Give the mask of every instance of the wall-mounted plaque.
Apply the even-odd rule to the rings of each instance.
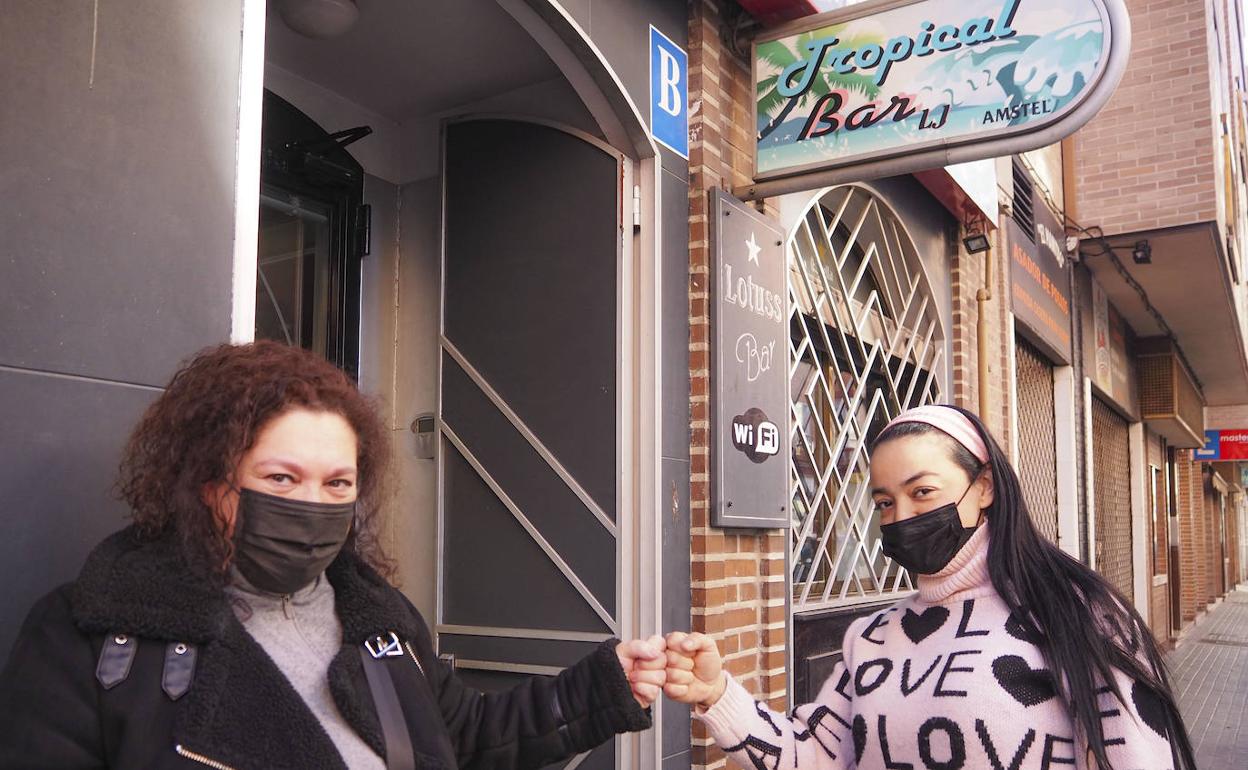
[[[748,205],[717,189],[711,191],[709,228],[712,268],[709,284],[710,318],[712,327],[710,412],[711,416],[712,525],[724,527],[780,528],[788,526],[790,461],[787,286],[783,231]]]

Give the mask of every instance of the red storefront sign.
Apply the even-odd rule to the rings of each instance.
[[[1248,429],[1205,430],[1205,446],[1195,451],[1195,459],[1202,461],[1223,461],[1248,460]]]

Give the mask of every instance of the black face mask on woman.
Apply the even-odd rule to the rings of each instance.
[[[958,510],[958,506],[974,484],[974,480],[959,500],[904,520],[881,526],[882,548],[884,554],[912,573],[930,575],[939,572],[950,562],[973,535],[977,527],[963,527]]]
[[[291,594],[308,585],[329,566],[346,542],[354,516],[355,503],[315,503],[281,497],[244,488],[240,490],[238,524],[234,532],[235,564],[243,576],[258,589],[275,594]]]

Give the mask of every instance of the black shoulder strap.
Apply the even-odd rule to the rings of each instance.
[[[389,770],[415,770],[414,748],[391,675],[384,658],[403,654],[397,635],[389,634],[389,641],[384,637],[369,640],[359,651],[370,690],[382,728],[386,752],[386,765]]]

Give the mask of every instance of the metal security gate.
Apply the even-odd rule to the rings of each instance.
[[[1130,485],[1131,481],[1128,423],[1102,400],[1094,396],[1092,401],[1093,465],[1095,540],[1095,568],[1114,585],[1129,603],[1134,595],[1133,578],[1132,527]]]
[[[452,655],[463,678],[483,689],[507,687],[530,674],[553,674],[589,653],[599,642],[619,633],[620,555],[617,524],[619,467],[618,305],[622,157],[590,137],[541,124],[511,120],[470,120],[446,126],[444,157],[443,333],[441,339],[439,487],[441,504],[438,622],[440,653]],[[614,768],[613,741],[567,766]]]
[[[1017,422],[1019,451],[1017,466],[1024,499],[1034,523],[1044,536],[1056,545],[1058,533],[1054,374],[1052,365],[1038,350],[1021,338],[1015,339],[1017,407],[1019,418]]]
[[[833,189],[811,204],[788,241],[791,348],[792,521],[789,556],[794,629],[794,697],[800,702],[809,697],[834,665],[845,618],[826,612],[836,608],[891,600],[913,588],[912,577],[880,552],[879,519],[870,497],[867,456],[870,441],[889,419],[910,406],[943,401],[946,380],[945,337],[933,295],[915,247],[896,214],[869,189],[851,185]]]

